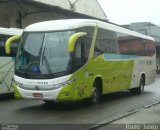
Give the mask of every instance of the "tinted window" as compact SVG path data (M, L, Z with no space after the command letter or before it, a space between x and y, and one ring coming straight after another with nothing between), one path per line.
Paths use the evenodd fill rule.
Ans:
M155 53L155 45L153 41L137 37L121 33L110 31L111 30L98 29L97 37L94 54L94 57L98 57L97 56L105 53L120 54L130 55L139 56L153 56Z
M88 34L84 37L82 38L84 39L80 39L84 41L81 41L84 45L83 44L84 48L84 53L83 51L84 55L84 57L85 63L88 59L88 58L90 51L92 41L93 35L95 28L96 27L91 27L85 26L87 27L83 27L76 29L76 32L85 32Z
M117 42L117 40L116 33L112 31L102 29L98 29L97 37L96 42L94 53L94 57L98 57L97 56L102 54L105 53L118 53Z
M137 37L121 34L121 37L119 34L118 40L119 50L121 54L131 55L142 56L153 56L155 53L155 43L154 45L153 41L144 39Z
M74 66L74 71L75 71L84 65L88 60L89 55L92 41L94 30L96 28L92 27L80 27L82 28L78 28L77 27L76 32L85 32L88 34L85 36L81 37L76 41L74 54L73 58L74 58L73 62Z

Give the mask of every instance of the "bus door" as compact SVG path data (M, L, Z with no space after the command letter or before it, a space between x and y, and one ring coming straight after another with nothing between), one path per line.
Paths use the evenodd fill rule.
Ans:
M89 93L88 82L87 69L86 62L87 64L89 54L90 46L88 42L89 42L88 38L87 38L85 33L83 33L81 37L80 35L75 41L75 43L74 45L72 41L72 43L74 47L72 54L73 54L73 68L74 74L77 79L77 81L75 85L76 87L76 91L77 91L75 96L76 100L77 98L80 99L88 97Z
M78 98L85 98L87 95L87 91L88 93L87 88L88 90L87 85L88 87L87 83L88 77L86 73L87 73L87 66L85 65L87 61L86 53L89 53L86 47L86 43L87 45L85 38L86 37L82 37L78 39L77 40L75 45L75 49L73 59L73 63L74 69L77 74L77 90Z

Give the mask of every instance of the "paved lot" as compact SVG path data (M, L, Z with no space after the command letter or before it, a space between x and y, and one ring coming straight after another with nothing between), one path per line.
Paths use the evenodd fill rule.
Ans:
M143 107L154 103L160 101L160 81L159 77L157 77L156 82L149 86L146 86L145 91L143 94L139 95L133 95L128 92L128 91L117 93L111 94L104 96L102 101L100 104L93 106L88 105L86 102L82 102L71 104L60 104L46 105L43 101L35 100L16 100L12 98L6 99L1 99L0 108L0 123L21 124L58 124L62 125L63 124L67 124L69 128L71 123L72 124L81 124L79 125L75 125L72 128L77 130L77 128L81 129L83 128L87 128L96 124L104 124L124 116L125 115L138 109L144 108ZM64 128L68 128L65 125Z

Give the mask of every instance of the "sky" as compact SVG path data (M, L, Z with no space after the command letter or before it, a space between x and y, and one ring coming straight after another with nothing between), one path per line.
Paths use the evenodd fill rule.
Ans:
M160 0L98 0L102 8L106 14L109 21L120 25L133 23L136 22L150 22L154 24L160 25Z

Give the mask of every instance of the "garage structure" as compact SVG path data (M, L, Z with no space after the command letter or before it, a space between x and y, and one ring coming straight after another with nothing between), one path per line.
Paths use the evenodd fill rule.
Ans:
M99 19L107 22L107 18L104 12L99 4L97 0L44 0L0 0L0 26L3 27L9 28L10 27L24 28L28 25L38 22L49 20L64 19L69 18L90 18Z

